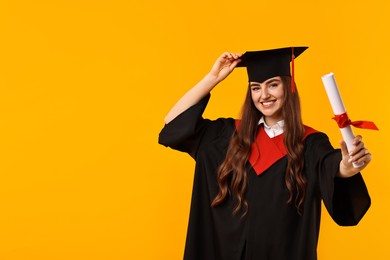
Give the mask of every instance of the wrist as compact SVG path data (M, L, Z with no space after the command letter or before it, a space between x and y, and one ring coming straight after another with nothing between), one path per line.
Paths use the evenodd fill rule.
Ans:
M217 76L214 75L210 73L209 73L201 80L208 84L213 86L213 87L217 85L220 81Z
M356 170L352 165L348 166L347 166L341 161L340 163L338 175L337 173L336 177L344 178L348 178L353 176L359 172L360 171L356 171Z

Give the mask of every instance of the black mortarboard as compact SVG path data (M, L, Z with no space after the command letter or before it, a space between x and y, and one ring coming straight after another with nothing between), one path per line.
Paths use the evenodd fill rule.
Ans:
M295 92L294 81L294 58L298 57L301 53L305 51L308 47L289 47L285 48L257 51L250 51L246 52L240 57L241 61L236 67L246 67L248 75L249 82L263 82L268 79L273 77L280 76L292 76L292 91ZM291 73L290 71L290 62L292 63Z

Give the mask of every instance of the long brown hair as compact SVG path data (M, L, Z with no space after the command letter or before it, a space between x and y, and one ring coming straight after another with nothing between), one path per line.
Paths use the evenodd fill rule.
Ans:
M227 195L232 193L236 199L236 205L233 210L233 215L243 210L242 216L246 215L248 209L248 205L244 195L247 187L247 169L246 165L250 154L252 144L256 138L258 127L258 122L263 115L255 106L252 100L251 93L251 89L248 85L248 90L246 96L241 112L241 119L240 126L234 134L229 145L225 159L218 169L217 176L219 191L211 205L214 207L221 204L225 199ZM285 176L285 183L290 195L287 203L293 203L296 207L300 215L303 211L303 205L306 189L306 179L303 173L304 161L304 147L303 143L304 129L302 121L299 96L296 88L294 93L290 91L291 79L289 76L281 76L284 88L284 98L282 106L282 114L285 122L284 131L284 143L286 148L288 161Z

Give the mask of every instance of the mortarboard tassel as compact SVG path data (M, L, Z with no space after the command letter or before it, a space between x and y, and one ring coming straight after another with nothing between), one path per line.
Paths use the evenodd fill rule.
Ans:
M295 86L294 71L294 61L295 57L294 52L294 47L290 48L292 49L291 64L291 92L294 93L295 93Z

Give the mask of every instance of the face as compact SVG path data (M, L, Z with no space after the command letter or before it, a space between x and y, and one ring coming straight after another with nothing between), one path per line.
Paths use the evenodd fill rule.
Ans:
M277 123L278 121L283 120L282 112L282 108L284 97L284 88L283 83L280 77L275 77L268 79L261 83L257 82L250 82L250 85L252 100L257 109L264 115L266 124L271 126Z

